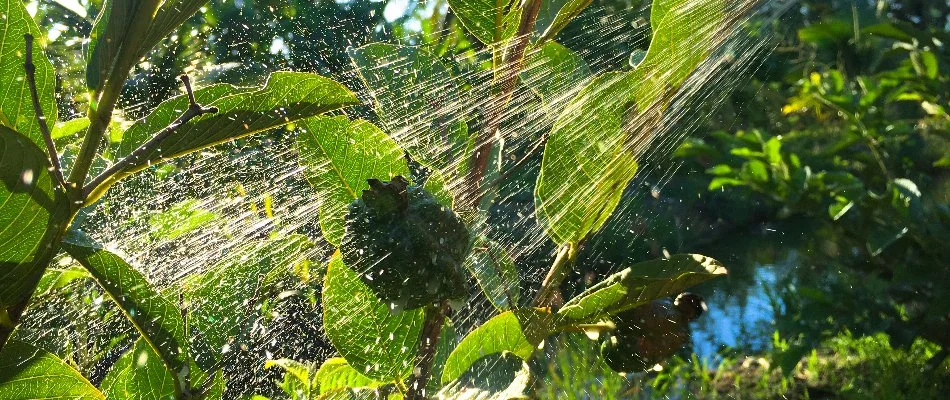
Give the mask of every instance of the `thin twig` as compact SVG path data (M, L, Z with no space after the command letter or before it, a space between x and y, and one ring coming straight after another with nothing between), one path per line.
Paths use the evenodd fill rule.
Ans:
M46 120L39 99L38 91L36 86L35 73L36 66L33 62L33 43L34 39L32 35L28 33L24 35L26 47L26 54L24 66L27 81L31 95L33 107L40 130L44 138L54 177L62 187L64 191L70 192L62 172L61 163Z
M92 193L102 184L134 163L140 158L149 154L158 148L166 138L176 131L180 127L196 117L206 114L219 112L216 107L205 107L197 103L191 86L190 79L187 75L181 75L180 78L184 85L189 102L188 108L174 121L149 140L108 169L97 176L83 188L84 199Z
M549 307L553 295L560 285L570 272L577 252L573 249L571 244L565 244L560 248L556 257L532 303L532 307Z
M416 363L408 387L408 391L406 395L406 400L423 400L427 399L426 390L434 362L437 348L445 318L445 314L447 310L447 303L443 302L442 304L429 306L425 308L425 318L421 335L420 336L420 347L416 359Z

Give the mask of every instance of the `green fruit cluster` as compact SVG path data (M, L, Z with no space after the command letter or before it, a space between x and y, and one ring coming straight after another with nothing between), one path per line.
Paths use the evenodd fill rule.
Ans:
M677 298L675 302L668 299L658 300L616 315L614 321L616 328L601 345L601 355L609 367L618 372L644 372L668 358L690 341L688 322L698 317L705 307L700 297L689 293L684 293Z
M351 204L345 221L345 232L340 249L344 262L360 274L362 281L373 290L380 299L411 309L467 295L462 264L470 248L469 234L465 226L452 210L442 205L430 194L419 186L412 186L400 175L386 183L373 179L368 180L371 188L363 191L362 197Z

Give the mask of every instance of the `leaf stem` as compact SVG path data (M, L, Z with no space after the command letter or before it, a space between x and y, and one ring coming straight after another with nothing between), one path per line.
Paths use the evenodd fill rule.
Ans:
M61 164L48 124L40 103L35 77L35 72L36 68L33 62L33 45L34 37L27 32L24 37L26 48L24 67L27 81L31 95L33 108L36 116L37 122L44 139L54 177L66 192L70 194L70 190L63 175Z
M569 275L577 256L579 245L571 243L562 245L535 298L532 304L533 307L550 307L553 295L558 289L565 278Z
M148 155L159 147L165 139L179 128L191 120L205 114L218 112L217 107L206 107L197 103L191 86L190 79L187 75L181 75L180 78L184 85L189 102L189 106L179 117L142 145L93 179L90 183L83 188L83 198L87 201L97 198L112 184L105 184L141 157Z
M426 392L428 382L431 377L431 370L435 360L435 355L448 306L447 301L437 305L427 306L425 310L425 317L420 339L420 347L416 358L416 362L406 395L406 400L423 400L427 399Z

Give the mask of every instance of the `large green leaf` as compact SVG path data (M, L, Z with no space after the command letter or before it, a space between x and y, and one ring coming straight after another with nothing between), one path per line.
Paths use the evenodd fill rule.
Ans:
M152 151L137 158L129 166L118 172L113 181L117 180L162 160L177 157L207 147L287 124L299 120L358 103L354 94L338 83L315 74L292 72L278 72L272 74L263 88L256 90L217 85L196 92L196 100L203 105L218 107L218 112L197 117L177 129L163 140ZM116 159L126 156L174 121L187 107L187 99L182 95L164 102L150 115L134 124L125 134L116 152Z
M153 20L149 27L141 46L141 52L144 54L150 50L157 44L163 40L180 25L186 21L200 9L209 0L164 0L157 11Z
M49 165L45 153L24 136L0 125L0 308L5 308L23 302L33 291L56 250L54 245L62 235L68 214L68 202L49 172Z
M303 129L297 139L297 144L302 163L307 167L307 179L319 195L320 221L321 230L329 243L339 246L344 232L344 221L348 205L361 196L363 190L370 189L366 179L375 178L386 182L396 175L409 176L409 170L402 149L380 129L365 120L351 121L344 116L334 117L318 117L305 120L301 125Z
M3 23L3 28L0 32L0 124L28 137L40 148L44 148L45 144L36 119L24 67L26 51L24 35L28 33L37 38L45 37L28 13L22 0L0 0L0 19ZM37 90L41 106L49 124L53 125L57 118L57 107L54 99L55 79L53 66L44 54L40 40L35 40L33 46L33 62L36 66L35 75Z
M635 70L623 73L608 73L592 80L575 98L565 105L552 130L546 146L535 192L537 213L550 237L559 244L580 242L599 229L614 210L627 183L636 175L637 157L661 130L658 124L673 95L718 43L718 35L724 34L724 0L711 0L700 2L684 2L663 12L662 20L645 57Z
M555 42L547 42L540 48L530 53L526 61L525 67L521 73L521 81L539 95L545 106L546 111L556 116L563 110L563 106L581 89L583 84L590 78L591 72L584 59L569 49Z
M100 386L104 394L110 399L139 400L162 399L175 399L175 379L159 357L145 340L139 339L130 350L123 354L114 364L103 380Z
M466 94L462 89L462 82L436 57L421 48L375 43L350 51L350 56L374 100L374 105L383 127L416 161L441 172L447 183L458 182L467 170L470 139L465 117L471 106Z
M329 262L323 292L324 328L335 349L358 371L368 377L382 381L401 379L410 374L417 351L424 318L423 309L397 310L391 305L380 300L360 279L358 274L346 266L338 251Z
M470 253L465 262L465 267L476 279L483 292L492 304L501 311L517 308L521 298L520 288L521 280L517 269L509 253L496 242L481 237L476 240Z
M345 359L336 357L327 360L322 364L313 378L314 383L313 387L317 389L318 393L324 393L343 388L367 387L372 388L379 387L382 383L367 377L349 365Z
M692 286L726 274L726 270L718 261L705 256L694 254L679 254L666 259L651 260L633 265L595 285L569 301L558 311L558 315L570 322L582 322L608 315L612 315L638 306L657 299L677 294Z
M449 356L442 374L442 383L446 384L459 378L481 358L488 355L505 352L510 352L522 359L528 359L538 347L541 342L555 331L555 317L546 309L519 309L502 313L494 317L468 334Z
M444 388L438 393L437 398L441 400L503 400L527 398L530 390L531 376L529 367L522 359L510 352L502 352L487 355L478 359L457 379L446 384Z
M86 81L88 89L95 91L101 89L117 61L124 46L126 52L135 50L126 47L139 41L130 34L134 24L149 20L146 16L154 11L158 0L105 0L90 33L90 41L87 52Z
M202 274L190 276L183 281L183 293L189 309L189 324L203 334L209 347L217 354L227 351L231 339L235 338L248 331L258 312L258 304L276 293L270 293L263 284L268 273L280 269L292 270L296 264L305 262L313 244L304 236L292 235L280 239L250 242L232 251L221 261ZM198 364L203 366L212 361L198 359Z
M25 343L16 341L11 341L5 345L0 354L0 393L5 400L50 399L106 399L103 395L77 371L53 354Z
M541 169L535 190L536 214L545 227L547 233L557 244L578 243L600 228L616 207L625 188L638 170L638 164L623 126L623 114L632 83L624 73L613 73L597 77L567 105L555 124L543 153Z
M119 256L103 248L81 232L72 229L63 244L63 249L87 269L95 280L118 306L141 335L156 352L168 368L178 374L186 371L189 360L188 352L189 344L188 337L179 307L160 294L147 280L144 276Z

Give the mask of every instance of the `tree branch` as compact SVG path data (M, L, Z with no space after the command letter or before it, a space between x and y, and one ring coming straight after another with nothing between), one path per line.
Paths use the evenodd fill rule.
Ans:
M115 164L97 176L83 188L83 198L86 199L94 192L98 191L100 186L114 176L135 162L139 158L147 155L159 147L165 139L183 125L197 117L206 114L219 112L216 107L205 107L197 103L191 86L190 79L187 75L182 75L180 78L185 87L189 102L189 107L174 121L149 140Z
M447 302L440 304L426 307L424 323L420 337L420 347L417 354L416 363L409 384L406 396L406 400L424 400L428 398L426 391L431 372L435 359L436 352L447 309Z
M27 81L31 95L33 107L39 127L45 142L54 177L66 192L69 193L69 188L66 183L62 170L61 163L45 117L39 100L35 77L35 65L33 62L33 43L34 39L32 35L28 33L24 35L26 49L26 53L24 67Z

